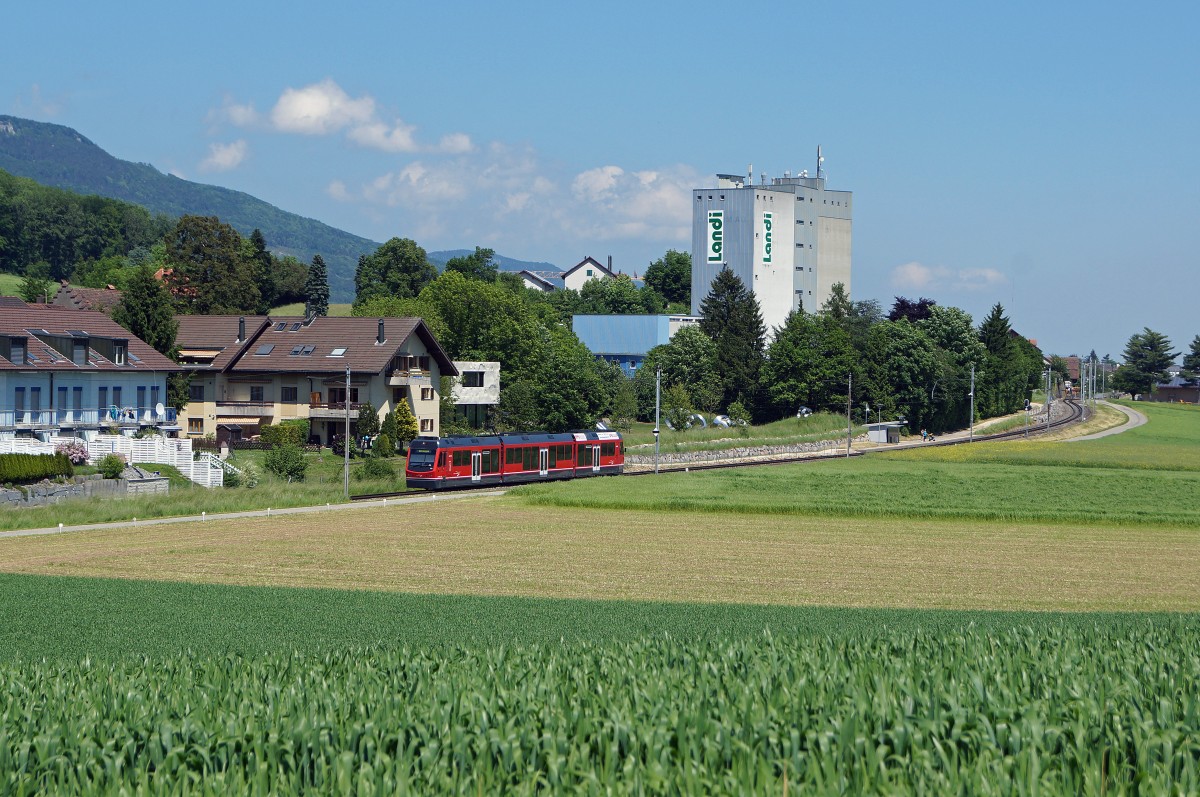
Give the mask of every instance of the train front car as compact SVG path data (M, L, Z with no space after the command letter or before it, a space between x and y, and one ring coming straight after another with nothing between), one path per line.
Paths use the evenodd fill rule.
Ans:
M585 430L571 433L575 441L577 465L575 471L575 477L607 475L616 475L623 472L624 460L624 448L623 441L619 433L612 431Z
M406 471L407 487L437 490L488 486L501 483L501 443L498 437L479 437L417 438L410 443Z

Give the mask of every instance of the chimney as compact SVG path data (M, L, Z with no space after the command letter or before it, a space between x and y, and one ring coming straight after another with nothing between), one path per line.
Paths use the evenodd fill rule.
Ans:
M237 342L243 342L246 338L246 332L245 317L241 316L239 319L239 329Z
M607 259L607 267L609 272L612 272L613 268L613 259L611 253Z
M377 345L382 345L385 341L385 323L383 318L378 319Z

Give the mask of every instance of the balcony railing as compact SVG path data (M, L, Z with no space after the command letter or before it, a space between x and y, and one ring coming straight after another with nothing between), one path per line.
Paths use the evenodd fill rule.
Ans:
M309 406L311 417L341 417L345 415L347 408L347 402L310 402ZM361 403L359 402L349 402L349 409L352 415L356 415Z
M401 369L393 370L390 374L388 380L388 386L404 386L416 383L431 383L431 372L417 368L405 370Z
M177 418L176 408L166 406L161 414L150 408L122 407L111 406L106 408L84 409L0 410L0 428L10 429L71 428L111 426L130 427L175 425Z
M219 413L226 414L234 414L242 416L273 416L275 412L274 403L262 401L217 401L216 405Z

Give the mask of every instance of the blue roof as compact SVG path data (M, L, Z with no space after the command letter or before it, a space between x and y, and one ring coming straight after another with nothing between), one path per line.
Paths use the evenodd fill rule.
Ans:
M594 355L645 355L652 347L669 343L669 315L575 315L572 322L574 332Z

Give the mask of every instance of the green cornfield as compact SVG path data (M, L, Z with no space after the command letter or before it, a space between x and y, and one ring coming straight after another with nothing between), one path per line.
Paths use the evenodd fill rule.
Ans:
M1012 794L1188 794L1200 791L1200 628L1188 622L1112 625L864 632L844 636L752 634L736 638L645 635L635 639L498 645L371 646L253 656L182 654L95 662L7 661L0 665L0 793L145 794L820 794L831 793Z

